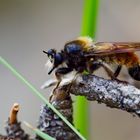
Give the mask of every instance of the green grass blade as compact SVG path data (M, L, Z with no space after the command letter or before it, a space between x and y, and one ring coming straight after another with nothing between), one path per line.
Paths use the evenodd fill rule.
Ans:
M4 59L0 56L0 63L2 64L7 68L20 80L32 91L33 94L34 92L34 95L38 96L41 100L47 104L59 117L72 129L82 140L87 140L76 130L78 129L75 129L71 123L67 120L66 119L65 117L61 115L61 113L54 108L54 106L49 103L47 99L46 101L46 99L35 87L24 78L21 74L17 72L15 68L14 68Z
M44 139L45 140L56 140L56 139L43 132L36 128L34 128L28 123L24 121L23 123L29 128L37 135Z
M83 36L88 36L94 38L95 36L96 31L97 17L98 10L99 0L85 0L84 2L83 17L82 22L81 31L80 35ZM77 128L79 129L81 134L83 134L88 140L89 138L89 108L88 103L85 98L81 97L77 97L77 102L76 100L75 106L74 123L76 127Z

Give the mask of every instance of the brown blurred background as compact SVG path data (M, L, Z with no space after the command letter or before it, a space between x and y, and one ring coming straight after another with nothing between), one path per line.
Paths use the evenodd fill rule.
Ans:
M80 31L80 25L82 16L83 0L0 0L0 55L10 62L18 71L40 91L46 96L49 94L50 90L40 90L40 86L44 83L44 81L50 78L47 73L44 67L47 57L42 52L42 50L46 50L50 48L54 48L61 49L66 41L73 39L79 35ZM100 0L100 4L97 29L96 41L140 41L140 0ZM131 114L115 109L111 109L102 104L98 104L95 102L90 102L90 114L89 116L91 124L90 130L91 134L90 140L140 140L140 119L131 115ZM36 126L39 113L40 106L42 103L38 98L33 95L30 90L4 67L0 64L0 91L1 89L0 98L0 132L4 134L4 122L9 114L10 107L15 102L20 103L21 109L19 115L19 120L25 120ZM124 69L121 76L133 83L133 81L128 76L124 67ZM136 83L139 87L140 82ZM31 133L28 129L27 131Z

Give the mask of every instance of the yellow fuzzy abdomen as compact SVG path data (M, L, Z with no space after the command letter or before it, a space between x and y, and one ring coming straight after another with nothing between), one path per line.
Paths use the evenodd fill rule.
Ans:
M118 54L108 55L101 58L102 60L109 64L110 63L120 65L124 65L129 68L130 67L132 67L136 65L140 64L138 56L134 53L122 53Z

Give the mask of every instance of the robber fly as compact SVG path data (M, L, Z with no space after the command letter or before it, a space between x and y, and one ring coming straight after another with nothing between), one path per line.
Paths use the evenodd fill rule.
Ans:
M140 81L140 61L138 57L135 53L135 51L140 51L140 42L138 43L124 42L99 42L95 43L91 38L87 37L80 37L76 39L68 42L64 45L64 49L59 52L58 53L55 49L51 49L48 51L42 51L47 54L50 61L53 65L52 69L47 74L51 74L53 70L55 70L55 74L58 80L57 88L61 81L61 76L69 73L74 70L78 73L83 73L81 72L87 71L91 74L96 70L101 67L107 72L108 76L112 79L116 79L119 74L121 70L122 66L125 66L128 70L129 75L134 79ZM110 64L116 64L118 68L114 71L111 69ZM65 66L62 65L65 64Z

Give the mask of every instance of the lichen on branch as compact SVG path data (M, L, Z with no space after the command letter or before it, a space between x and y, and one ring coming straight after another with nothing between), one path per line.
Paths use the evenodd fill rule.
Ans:
M118 80L110 80L99 77L92 75L82 75L78 77L72 85L70 92L75 95L84 96L89 100L92 101L97 101L100 103L104 103L108 106L112 108L116 108L130 112L140 116L140 90L135 87L134 86L129 84L126 82L122 82ZM63 88L63 86L60 87ZM66 86L65 84L64 86Z

